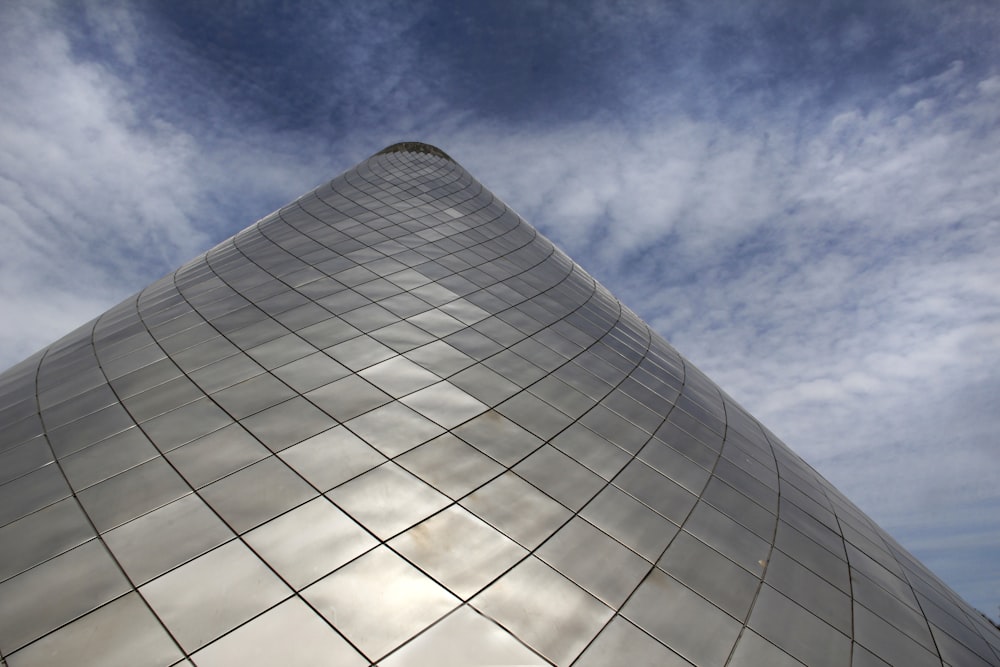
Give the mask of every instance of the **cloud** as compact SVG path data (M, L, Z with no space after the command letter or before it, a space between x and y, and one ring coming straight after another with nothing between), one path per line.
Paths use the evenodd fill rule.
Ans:
M0 345L3 365L11 364L106 309L109 305L233 232L228 216L235 211L247 223L254 219L247 212L275 206L296 195L310 166L288 159L294 152L279 135L264 142L221 140L207 145L182 127L141 113L141 95L112 70L75 54L65 33L41 14L13 6L4 12L19 29L6 31L0 78L7 98L0 123L0 213L6 231L0 264ZM117 18L118 51L132 51L126 42L137 37L123 26L127 21ZM224 205L216 198L221 190L230 198ZM231 199L241 188L243 201Z

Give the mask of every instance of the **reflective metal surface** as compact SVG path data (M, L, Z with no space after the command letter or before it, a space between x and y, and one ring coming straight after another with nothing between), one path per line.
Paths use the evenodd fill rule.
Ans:
M389 148L232 237L0 376L0 657L9 665L543 665L1000 665L1000 634L783 444L580 268L438 149L408 142Z

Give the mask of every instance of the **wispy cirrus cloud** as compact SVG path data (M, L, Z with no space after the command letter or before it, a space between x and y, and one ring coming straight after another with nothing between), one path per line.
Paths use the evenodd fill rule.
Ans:
M231 135L207 142L189 129L145 113L141 89L111 68L75 53L68 34L41 12L11 6L4 13L19 29L5 31L0 74L6 99L0 121L0 208L5 236L0 265L0 308L4 313L0 333L4 365L9 365L79 324L234 230L229 218L236 212L248 224L263 207L275 207L298 192L304 182L318 182L319 176L308 176L316 161L291 158L297 152L282 135L269 136L267 143L244 142ZM124 17L117 17L111 43L117 53L132 54L131 41L140 39Z

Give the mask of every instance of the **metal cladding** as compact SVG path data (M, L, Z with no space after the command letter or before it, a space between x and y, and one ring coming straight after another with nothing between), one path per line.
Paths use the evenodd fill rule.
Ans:
M405 143L392 147L241 232L0 376L0 651L9 665L425 665L507 664L606 665L979 665L1000 663L1000 635L961 599L577 265L437 148Z

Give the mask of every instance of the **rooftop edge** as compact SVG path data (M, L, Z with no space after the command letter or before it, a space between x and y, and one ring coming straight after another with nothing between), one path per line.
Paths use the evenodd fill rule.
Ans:
M412 152L428 154L455 162L452 158L443 151L436 147L425 143L412 142L401 142L393 144L374 154L379 155L401 152Z

